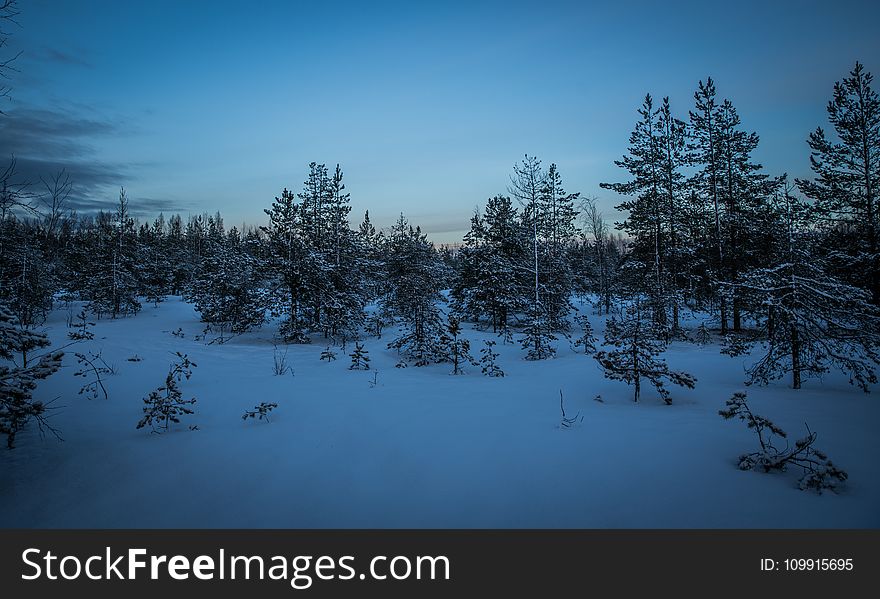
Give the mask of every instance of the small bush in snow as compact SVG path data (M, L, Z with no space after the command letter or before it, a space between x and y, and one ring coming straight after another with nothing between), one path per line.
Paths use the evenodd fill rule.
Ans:
M726 403L727 409L718 412L725 419L737 418L747 423L748 428L754 430L761 450L741 455L739 459L739 468L743 470L759 469L764 472L785 471L789 465L799 466L804 473L798 484L801 490L811 489L820 494L825 488L836 492L844 484L848 477L847 473L839 468L821 451L812 447L818 435L807 427L807 435L795 442L794 447L789 447L787 442L785 448L777 448L774 443L774 437L785 439L788 435L768 419L752 413L747 403L745 393L737 392Z
M86 395L91 399L97 399L99 390L103 395L105 399L108 399L108 393L104 384L103 375L115 374L115 368L104 360L101 352L96 353L88 352L88 355L80 353L74 353L81 368L73 374L76 376L90 379L81 388L78 393Z
M361 342L356 342L354 352L350 354L351 360L350 370L369 370L370 368L369 364L370 360L368 353Z
M68 338L74 341L84 341L94 339L94 335L90 329L95 323L88 321L85 310L81 310L79 314L76 318L76 322L73 322L70 326L75 330L68 333Z
M245 421L250 418L257 420L266 420L267 424L270 421L269 414L273 409L277 408L277 403L271 402L261 402L259 405L255 406L253 410L245 411L242 417Z
M144 400L143 417L138 423L136 428L140 429L147 425L152 426L152 432L158 433L170 430L171 423L180 423L179 416L193 414L194 410L189 407L197 402L195 398L184 400L178 384L184 379L189 379L196 364L189 360L187 355L176 352L178 360L170 366L164 385L151 392Z
M699 345L707 345L711 340L711 336L710 332L706 326L704 322L696 329L694 337L695 343Z
M336 353L331 350L328 345L325 350L323 350L319 358L323 361L325 360L329 362L335 360L336 360Z
M580 315L574 318L581 329L581 333L575 340L573 344L574 348L583 348L583 352L588 355L595 353L596 350L595 345L596 339L588 316L584 315Z
M287 356L288 354L288 349L286 346L283 352L278 349L277 344L273 350L273 374L277 376L284 375L288 373L292 376L294 375L294 371L292 367L288 362Z
M501 368L496 364L496 360L499 355L499 353L492 351L496 341L486 340L485 345L480 351L482 355L480 359L480 363L483 374L490 377L502 377L506 375Z

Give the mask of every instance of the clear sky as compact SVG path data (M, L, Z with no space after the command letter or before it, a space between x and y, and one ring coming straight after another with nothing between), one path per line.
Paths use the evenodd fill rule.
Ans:
M20 13L8 50L23 51L11 80L13 98L0 106L0 153L17 155L23 176L49 176L63 165L73 174L81 211L113 202L121 184L140 214L222 212L228 224L263 222L263 211L284 186L299 191L311 161L342 165L356 224L368 208L375 223L387 227L402 210L440 243L460 239L475 206L505 190L513 164L526 152L559 165L567 190L597 197L610 219L618 197L598 185L625 176L611 162L623 153L643 95L669 96L679 117L686 117L698 79L713 76L719 95L735 102L745 127L762 135L757 157L772 174L809 175L806 135L824 121L833 83L846 75L857 58L880 77L880 3L864 1L614 2L255 2L18 0Z

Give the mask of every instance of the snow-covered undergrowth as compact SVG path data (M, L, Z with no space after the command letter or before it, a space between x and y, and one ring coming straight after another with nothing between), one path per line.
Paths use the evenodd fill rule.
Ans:
M670 407L648 388L637 405L627 385L604 379L596 361L560 341L555 359L528 362L521 349L465 322L463 331L475 352L491 338L505 377L483 377L478 366L466 366L466 375L452 377L450 364L395 369L397 354L385 348L394 331L364 341L371 370L349 370L354 343L330 362L319 359L326 342L274 347L272 325L217 345L196 339L204 329L192 307L176 297L157 307L147 306L136 317L97 321L94 338L67 350L62 371L42 382L36 394L45 400L58 398L51 422L64 436L63 444L31 427L20 434L16 448L0 456L0 527L21 527L871 527L880 526L880 439L873 424L880 420L880 402L835 373L792 391L785 381L748 389L750 407L788 430L803 430L804 421L818 434L820 444L850 475L841 494L804 492L797 489L798 471L770 475L737 469L737 456L754 449L752 432L723 421L717 413L734 391L743 390L744 368L751 358L721 356L717 344L672 343L665 357L671 366L696 376L696 389L673 388ZM143 398L163 383L177 351L198 365L180 387L183 398L197 397L193 415L183 415L167 434L135 428L143 413ZM116 371L104 377L109 399L77 394L82 384L73 351L98 350ZM46 326L55 348L68 342L64 311L55 311ZM262 402L277 403L268 420L242 417ZM568 416L578 413L584 418L571 427L561 426L560 389ZM287 347L288 372L275 376L277 357ZM600 336L605 318L590 315Z

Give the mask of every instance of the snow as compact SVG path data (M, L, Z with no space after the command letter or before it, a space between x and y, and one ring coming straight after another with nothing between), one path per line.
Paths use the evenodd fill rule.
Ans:
M62 431L63 444L29 427L0 459L0 527L231 527L235 528L336 527L787 528L877 528L880 524L880 437L873 428L880 419L880 403L834 373L795 392L783 380L766 387L743 387L744 371L751 358L720 356L717 344L673 343L665 356L671 369L688 371L698 379L694 391L670 386L673 404L667 407L650 387L635 405L628 385L604 379L596 361L559 340L557 358L530 363L518 344L495 344L504 378L482 377L479 366L467 366L467 375L451 376L451 364L396 369L397 353L385 348L394 331L366 340L371 371L349 371L352 343L331 363L318 359L327 342L288 346L294 375L273 376L274 324L217 345L194 339L204 328L191 305L173 297L157 308L148 304L136 317L97 321L94 340L68 347L62 370L38 386L36 398L58 398L51 423ZM737 470L738 455L757 449L754 435L739 421L724 421L717 413L734 391L745 389L753 412L768 417L795 438L802 436L805 421L819 435L816 445L850 474L842 494L800 492L797 471L774 475ZM162 436L134 428L142 414L143 398L163 382L176 351L186 353L198 365L181 385L184 398L196 397L195 412ZM72 375L78 369L73 351L100 350L117 372L106 377L109 401L76 394L84 380ZM46 325L55 349L66 343L65 310L57 310ZM278 403L268 422L241 418L262 401ZM492 334L462 323L475 355ZM580 411L584 421L570 428L560 427L559 389L569 417ZM601 340L605 319L591 314L592 324ZM694 329L703 319L696 315L688 324ZM184 339L170 334L181 327Z

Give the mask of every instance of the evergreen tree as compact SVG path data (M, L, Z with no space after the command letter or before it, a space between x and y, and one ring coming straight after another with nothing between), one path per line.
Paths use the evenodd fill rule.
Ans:
M520 345L527 353L526 360L541 360L551 358L556 355L556 350L552 343L558 339L552 331L552 322L547 313L543 304L537 304L530 307L527 316L527 323L523 330L523 335L520 339Z
M729 319L728 298L721 291L720 283L725 262L725 247L722 229L723 209L722 185L721 134L719 130L720 110L715 98L716 92L713 80L710 76L705 84L701 80L694 95L695 107L690 113L690 164L698 169L688 183L693 193L691 200L694 209L690 217L697 229L710 232L705 238L694 236L695 243L699 243L705 250L703 254L708 268L702 282L711 288L711 293L718 300L721 334L727 334Z
M153 391L143 400L144 404L143 409L144 415L135 428L140 429L150 424L153 433L169 432L172 423L179 423L181 416L194 414L194 410L190 407L197 402L195 398L184 400L179 386L183 379L189 380L192 374L192 369L198 365L188 359L187 355L176 352L177 360L170 366L164 384Z
M579 193L570 194L565 192L557 165L551 164L543 181L538 202L538 231L543 243L541 271L545 273L543 284L543 301L545 313L551 329L564 331L569 328L567 317L571 309L570 298L573 291L573 277L569 267L567 249L575 237L575 220L577 213L574 202L579 198Z
M497 359L500 354L492 350L496 343L497 342L490 340L486 340L484 343L484 347L480 349L481 354L480 363L482 372L485 376L494 377L504 377L504 372L497 364Z
M15 445L16 435L32 420L36 421L41 431L45 428L57 436L57 432L46 423L47 403L32 397L38 381L48 378L60 368L63 352L51 352L35 358L29 356L34 349L49 347L50 343L46 335L24 328L4 302L0 302L0 358L5 362L0 364L0 433L6 437L7 448L12 449ZM17 355L22 356L21 364L16 363L14 359Z
M638 112L640 118L630 136L630 145L627 155L614 163L624 169L632 176L632 180L624 183L601 183L600 186L626 196L635 196L618 205L616 209L628 212L627 219L616 225L633 239L632 251L628 258L629 262L639 262L650 275L644 279L646 293L654 322L654 328L666 338L667 322L667 308L674 298L669 292L667 279L669 211L668 206L670 187L674 202L675 196L674 165L664 165L664 141L661 136L663 124L660 109L655 109L652 97L648 94ZM673 182L669 183L669 172L664 173L664 166L673 169ZM668 140L667 144L675 145L675 140Z
M761 173L761 165L751 162L751 154L757 147L760 137L755 133L747 133L739 128L740 119L730 100L724 100L718 110L717 116L720 166L719 179L720 196L723 207L724 258L719 276L722 288L730 298L733 332L740 332L742 327L743 298L740 297L737 283L743 270L766 259L765 255L754 251L757 233L758 212L766 202L766 198L780 182Z
M104 314L108 314L113 318L138 312L141 306L137 296L139 285L136 269L137 244L133 220L130 216L127 197L123 188L120 193L116 211L112 216L105 213L98 214L94 235L90 240L93 247L87 249L91 259L86 261L86 271L83 283L83 292L89 302L89 310L99 317Z
M140 257L139 271L140 275L140 294L148 301L157 305L164 300L167 294L171 291L173 272L169 258L168 245L165 238L165 227L164 218L161 214L151 225L143 224L138 231L138 241Z
M634 401L638 403L641 393L641 382L644 378L654 387L666 404L671 404L670 392L665 385L666 381L676 385L693 388L697 379L685 372L671 371L665 361L660 355L665 351L665 345L656 339L663 333L657 330L653 319L646 319L642 304L642 299L637 296L626 310L621 320L613 318L608 321L605 333L604 343L615 348L609 351L599 351L594 356L602 368L606 378L623 381L633 386Z
M595 345L596 339L588 315L579 315L574 318L581 330L573 345L576 348L583 348L584 353L589 355L596 351Z
M310 299L310 288L309 261L313 254L306 245L302 234L301 225L302 207L297 202L293 193L284 188L281 196L276 198L271 208L265 211L271 223L262 229L266 233L269 257L268 270L273 279L273 313L285 315L286 319L281 328L281 334L286 341L298 343L308 343L307 323L304 313Z
M370 368L369 364L370 360L368 353L361 342L356 342L354 353L350 354L351 360L350 370L369 370Z
M446 361L444 334L438 304L443 299L438 286L438 267L433 247L418 227L414 229L402 214L390 233L387 243L385 273L388 288L381 300L383 307L401 321L401 334L388 344L389 349L397 349L404 357L413 360L415 366L423 366L433 362Z
M453 375L465 374L462 366L464 363L477 364L470 353L470 342L461 336L461 332L460 321L453 315L448 315L446 330L447 336L446 340L448 348L448 358L453 366Z
M471 220L471 229L465 236L465 244L460 251L458 276L452 288L453 310L462 317L478 321L483 317L491 319L493 332L506 329L512 316L527 305L523 300L524 292L520 267L527 253L527 242L516 210L512 205L510 198L498 195L490 199L482 216L476 213Z
M221 344L227 332L236 335L261 326L265 319L266 299L262 289L259 264L239 239L235 236L209 242L212 247L204 256L191 284L187 299L194 302L203 322L218 329Z
M848 374L851 382L868 391L869 385L877 382L876 367L880 359L880 311L871 301L870 293L837 279L815 249L816 230L812 225L813 213L807 204L796 199L789 188L774 196L774 207L779 218L778 246L772 264L747 272L740 286L742 293L750 295L752 303L763 307L762 331L764 339L760 358L748 371L750 382L763 384L791 373L793 388L800 389L803 377L820 375L833 367Z
M811 167L816 176L815 181L797 180L800 190L814 202L814 209L820 225L830 232L825 253L837 274L851 284L864 287L871 293L873 303L880 304L880 201L880 95L872 88L873 78L857 61L849 76L834 84L833 98L827 105L828 119L838 139L829 139L821 127L809 135L808 141L811 151Z

